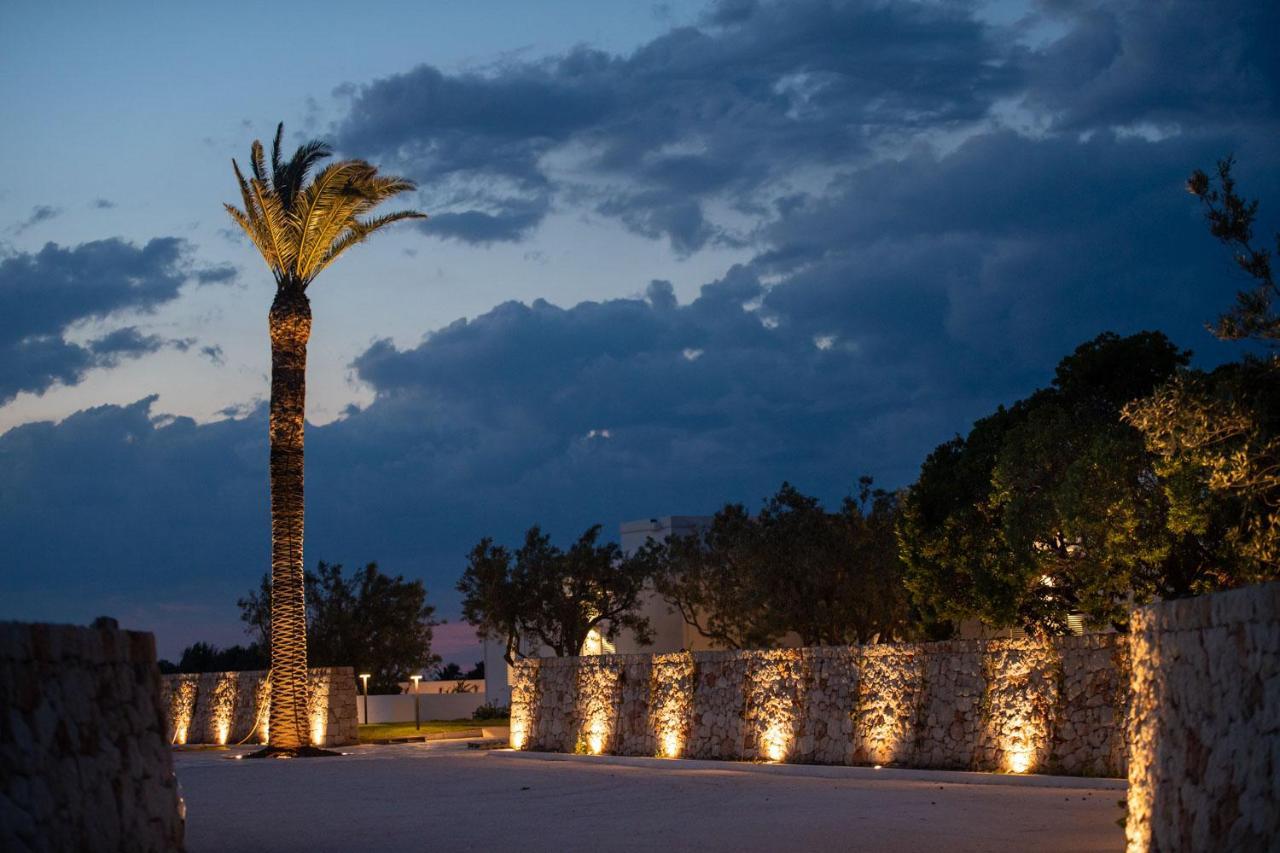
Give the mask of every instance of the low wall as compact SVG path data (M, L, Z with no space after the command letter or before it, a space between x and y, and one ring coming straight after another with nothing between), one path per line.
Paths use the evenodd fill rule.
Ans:
M162 703L164 707L168 742L175 744L235 744L243 742L264 743L267 739L269 702L264 671L163 675ZM352 667L311 668L308 704L308 716L311 746L334 747L357 742L356 682Z
M546 751L837 764L891 764L910 767L1124 776L1129 644L1120 634L1095 634L1051 640L950 641L941 643L532 659L516 664L512 698L511 742L514 748Z
M1183 850L1275 851L1280 838L1280 581L1223 593L1148 606L1135 611L1132 618L1133 678L1133 711L1129 734L1132 761L1129 773L1127 837L1129 853Z
M152 634L114 629L0 622L0 851L98 850L181 851L184 831L170 752L164 736L159 677Z
M418 694L420 720L449 720L470 718L475 710L485 703L485 693L424 693ZM361 724L368 722L379 723L412 722L415 718L414 694L400 694L396 695L369 695L368 700L368 721L365 718L365 696L359 696L357 702L358 719Z

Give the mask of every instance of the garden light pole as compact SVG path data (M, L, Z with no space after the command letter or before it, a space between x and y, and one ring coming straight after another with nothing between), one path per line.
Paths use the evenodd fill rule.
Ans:
M415 702L415 730L420 730L420 716L418 690L419 684L422 677L420 674L410 676L413 683L413 690Z
M366 673L367 674L360 674L359 677L362 681L364 694L364 722L366 725L370 724L368 706L368 681L371 675Z

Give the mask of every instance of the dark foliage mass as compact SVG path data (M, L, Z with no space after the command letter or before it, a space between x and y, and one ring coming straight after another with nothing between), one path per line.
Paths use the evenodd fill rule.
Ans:
M593 628L610 640L628 628L641 643L650 642L650 624L638 611L647 576L645 564L634 558L624 557L616 543L599 543L600 526L589 527L566 551L559 548L536 526L527 531L523 545L513 553L487 538L478 543L469 554L466 570L458 583L464 618L483 635L504 644L504 656L509 663L538 644L545 645L557 656L578 655Z
M309 666L354 666L357 672L370 672L369 693L399 693L401 684L409 675L427 670L440 659L431 652L434 606L428 604L423 581L383 574L373 562L345 577L342 565L320 562L315 572L306 572L307 640ZM260 587L238 601L247 630L261 647L269 647L271 627L271 588L269 575L264 575Z
M252 643L247 646L237 644L227 648L220 648L215 645L203 642L197 642L185 648L177 664L162 659L158 663L161 673L193 673L265 670L269 668L269 653L260 643Z
M639 555L652 575L655 589L702 635L722 646L736 648L768 647L791 635L805 645L837 645L903 639L913 631L894 534L894 521L898 511L896 495L872 488L871 478L863 477L856 497L847 498L836 513L828 513L818 500L785 483L754 517L740 504L725 505L702 533L649 544Z
M1270 251L1255 246L1253 229L1259 205L1238 195L1230 158L1219 162L1216 186L1203 171L1193 172L1187 188L1203 202L1211 233L1230 248L1252 287L1238 291L1236 305L1211 328L1222 340L1251 340L1270 347L1265 354L1245 352L1240 360L1209 371L1188 368L1189 357L1158 332L1122 337L1105 333L1060 362L1052 386L978 421L967 436L941 445L926 459L918 481L907 494L899 530L908 583L917 603L938 619L978 618L991 625L1021 625L1033 631L1062 632L1069 613L1082 613L1093 625L1125 628L1130 607L1157 598L1174 598L1280 577L1280 361L1274 351L1278 328Z

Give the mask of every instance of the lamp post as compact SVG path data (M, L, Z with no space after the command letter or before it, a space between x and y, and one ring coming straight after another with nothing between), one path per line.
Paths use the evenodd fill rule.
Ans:
M364 721L367 726L370 722L368 708L368 681L371 676L367 673L358 675L363 684L364 700Z
M410 675L413 685L413 690L415 702L415 730L420 730L420 716L418 692L419 683L422 677L420 674Z

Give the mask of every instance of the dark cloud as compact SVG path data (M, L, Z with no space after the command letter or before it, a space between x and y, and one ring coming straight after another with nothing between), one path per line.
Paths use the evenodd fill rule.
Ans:
M38 205L32 209L31 213L26 219L11 227L12 234L21 234L35 226L58 217L62 212L61 208L45 205Z
M1199 0L1171 0L1159 3L1131 0L1056 0L1043 4L1048 18L1066 30L1063 36L1026 60L1031 80L1028 97L1032 106L1048 110L1059 128L1075 130L1106 126L1129 126L1148 123L1172 130L1209 123L1232 125L1264 123L1274 130L1280 117L1280 58L1275 49L1275 33L1280 31L1280 4L1242 0L1224 0L1209 7Z
M530 200L507 200L499 205L499 212L493 213L477 210L438 213L421 223L420 228L427 233L477 244L517 241L527 236L538 224L545 215L548 205L548 200L544 197Z
M560 190L547 166L548 154L574 159L575 195L597 196L597 209L644 235L667 238L684 254L726 235L705 218L702 205L714 198L747 205L773 181L800 168L831 167L867 153L871 135L903 133L981 119L996 97L1012 91L1019 75L990 31L962 10L927 3L815 2L781 4L721 4L707 29L678 28L622 58L584 47L543 61L506 64L487 74L447 74L427 65L353 89L350 110L337 127L337 143L346 151L390 161L423 183L428 206L462 227L435 226L445 235L484 242L525 234L547 212L546 193Z
M1080 134L1114 129L1166 137L1210 125L1275 133L1280 108L1280 61L1269 40L1280 27L1280 6L1236 0L1215 4L1211 15L1198 0L1168 2L1055 0L1037 5L1016 27L987 25L967 4L726 0L712 4L699 27L677 28L623 57L583 48L543 60L504 64L485 74L447 74L429 66L346 89L351 108L337 126L337 141L347 150L390 160L423 182L427 206L443 215L429 230L458 239L485 242L523 238L565 193L650 238L666 238L680 255L713 243L742 243L706 212L717 201L758 216L787 196L786 182L812 185L816 176L884 161L884 156L944 134L985 133L1001 114L1080 139ZM1025 32L1055 33L1031 48L1016 37Z
M103 210L116 208L117 204L109 199L101 198L97 198L92 201L90 206L95 209Z
M566 537L595 522L713 510L728 499L754 503L785 479L834 502L866 471L887 487L911 483L925 454L979 417L1049 381L1058 358L1104 330L1163 329L1207 365L1238 354L1203 330L1240 284L1181 185L1188 172L1234 150L1246 192L1261 196L1268 224L1280 203L1280 152L1274 147L1276 56L1258 47L1270 30L1263 4L1102 3L1053 0L1008 29L981 23L965 5L742 1L716 3L698 27L677 29L623 57L583 48L544 61L503 65L485 74L446 74L428 66L343 91L351 106L336 135L346 152L383 159L424 182L435 234L478 244L525 238L553 207L592 210L687 253L721 243L752 247L754 256L703 287L697 300L680 305L670 282L651 281L643 297L564 306L511 302L432 332L413 348L378 341L352 364L374 399L308 434L308 560L379 561L390 570L424 578L447 612L466 548L486 534L511 543L533 522ZM223 604L225 615L267 567L266 418L260 401L228 408L217 424L158 418L149 400L81 412L60 424L28 424L0 436L0 538L28 571L0 578L0 599L18 614L71 586L143 600L157 589ZM43 276L17 336L0 329L0 347L54 348L44 373L56 380L62 329L79 319L171 298L184 276L125 275L126 289L107 272L103 299L87 305L83 273ZM32 254L0 263L0 323L10 323L5 284L39 260ZM118 357L155 343L135 330L86 357ZM71 266L71 250L50 247L49 269Z
M35 253L20 252L0 258L0 380L0 404L22 391L41 393L55 383L74 384L91 368L112 366L124 358L146 354L172 342L139 333L135 326L123 328L82 345L64 339L67 328L84 321L102 319L119 312L148 312L176 298L183 283L193 278L200 282L225 282L235 273L226 267L204 268L192 265L187 245L176 237L156 238L141 247L116 239L96 241L65 248L51 242Z

